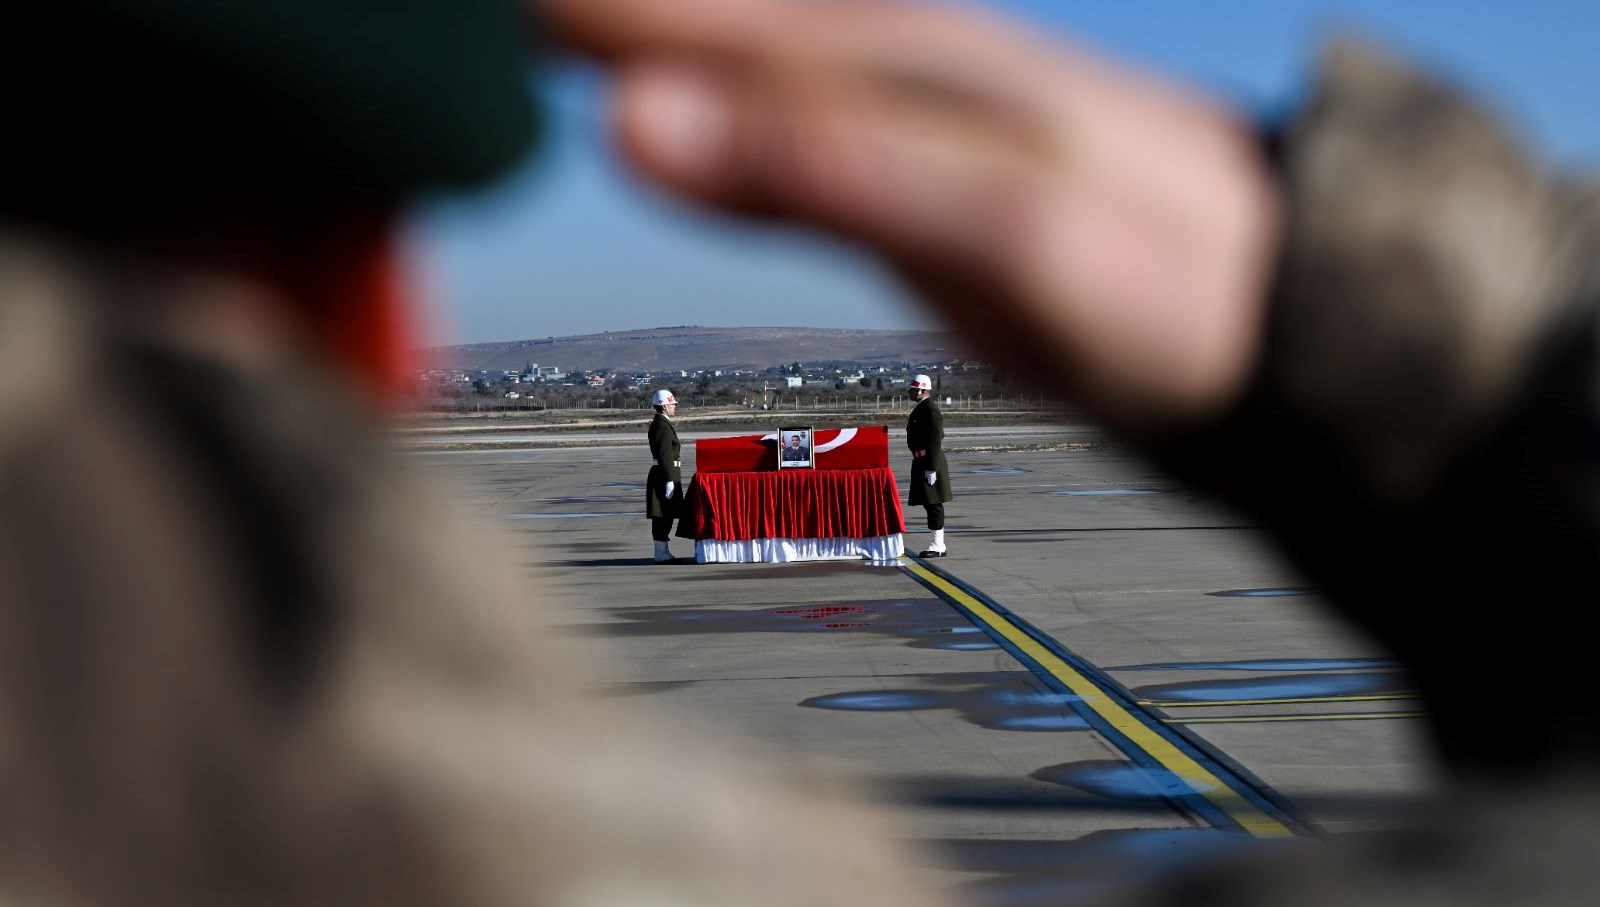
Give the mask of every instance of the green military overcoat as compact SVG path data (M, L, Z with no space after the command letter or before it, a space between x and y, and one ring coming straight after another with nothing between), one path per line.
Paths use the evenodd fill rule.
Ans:
M943 449L943 420L941 412L931 395L913 408L907 423L907 444L913 455L911 474L910 505L942 504L953 498L948 467ZM932 470L936 475L935 484L929 485L925 475Z
M658 411L650 425L648 432L649 445L653 462L647 477L646 502L646 516L653 519L672 517L677 515L684 491L681 475L681 447L673 421ZM670 500L666 498L665 485L671 480L676 486L673 496Z

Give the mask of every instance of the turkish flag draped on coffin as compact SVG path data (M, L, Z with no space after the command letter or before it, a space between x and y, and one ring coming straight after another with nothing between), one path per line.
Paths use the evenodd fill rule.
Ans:
M869 469L793 469L781 471L722 473L697 472L688 517L680 523L679 535L700 539L734 540L780 538L871 538L904 532L904 520L893 470L884 467Z
M834 429L818 429L813 433L812 448L814 468L820 470L888 468L888 425L876 425ZM778 438L775 432L770 434L698 439L695 443L697 473L712 473L776 471L778 467Z

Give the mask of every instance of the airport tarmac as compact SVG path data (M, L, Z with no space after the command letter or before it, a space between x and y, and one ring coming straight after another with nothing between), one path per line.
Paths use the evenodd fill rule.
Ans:
M841 562L785 565L653 565L641 489L649 458L643 439L634 447L410 454L414 461L455 476L463 504L516 533L536 571L569 590L553 620L605 693L662 706L693 722L731 731L757 756L786 752L859 777L866 793L895 809L911 836L928 845L928 864L977 903L1040 904L1212 856L1220 848L1379 830L1399 822L1429 792L1431 773L1407 679L1382 651L1332 618L1317 593L1275 559L1259 529L1121 450L1006 450L1084 438L1082 427L961 433L950 458L956 498L948 507L950 557L880 566ZM906 508L908 551L923 547L922 509ZM903 495L909 466L895 437L890 446ZM685 444L684 475L693 472L693 446ZM691 556L692 542L676 540L674 552Z
M567 447L584 445L611 446L626 444L645 433L648 421L643 419L637 427L628 432L615 431L525 430L493 424L454 429L433 427L407 430L402 436L404 447L410 450L461 447L475 444L492 445L499 449L514 444L527 444L530 448L556 444ZM1100 437L1100 430L1089 426L1060 427L1056 426L1019 425L986 427L958 427L947 430L951 445L958 445L969 439L980 439L986 443L1019 443L1042 438L1054 439ZM686 447L697 439L749 433L752 429L734 430L686 428L678 433ZM888 414L903 423L904 414ZM799 418L803 421L809 418L807 414Z

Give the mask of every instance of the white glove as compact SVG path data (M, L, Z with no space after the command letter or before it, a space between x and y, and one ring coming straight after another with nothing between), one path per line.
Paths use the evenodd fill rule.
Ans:
M674 495L676 487L676 483L670 480L666 483L665 490L665 498L671 500Z
M931 486L935 485L937 481L937 471L929 470L925 472L927 484Z

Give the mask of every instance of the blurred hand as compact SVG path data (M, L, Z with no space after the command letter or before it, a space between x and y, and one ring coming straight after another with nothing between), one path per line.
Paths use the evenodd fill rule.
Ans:
M926 481L929 486L935 485L937 481L937 472L932 470L926 471Z
M669 500L673 498L675 492L676 486L675 482L669 480L665 486L665 498Z
M1214 415L1238 393L1255 356L1264 286L1275 248L1275 198L1249 132L1211 101L977 13L921 3L755 0L542 0L543 13L566 42L611 62L619 80L614 115L623 149L644 172L666 187L715 207L809 221L877 248L964 335L1015 376L1054 385L1124 428L1157 430Z

